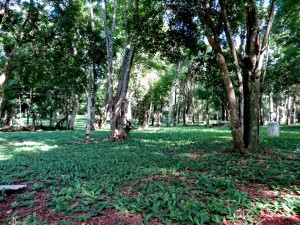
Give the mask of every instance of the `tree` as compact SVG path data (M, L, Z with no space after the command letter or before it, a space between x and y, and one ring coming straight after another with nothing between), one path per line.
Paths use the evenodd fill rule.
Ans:
M130 0L123 2L121 0L119 6L117 0L113 0L112 15L109 15L109 9L110 5L108 1L104 1L104 23L106 39L108 73L108 83L110 122L110 140L117 141L122 140L126 140L128 137L124 130L124 126L122 118L124 115L124 104L128 89L130 71L134 60L134 56L139 49L139 46L141 48L144 24L148 24L148 19L150 18L155 20L155 10L153 11L155 5L160 4L155 1L145 1L141 2L137 0L133 2ZM119 73L117 87L114 89L114 70L113 65L116 25L117 19L122 17L124 23L117 25L123 29L117 31L124 36L124 48L122 56L122 62L119 68ZM118 5L121 10L120 14L117 13Z

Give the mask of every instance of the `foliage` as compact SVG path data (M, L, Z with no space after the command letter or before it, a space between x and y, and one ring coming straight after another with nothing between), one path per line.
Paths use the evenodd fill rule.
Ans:
M11 221L13 212L18 221L31 222L35 220L41 224L46 223L45 218L40 218L39 212L21 218L18 214L24 207L29 209L40 205L38 195L46 202L45 208L64 215L70 218L70 222L85 221L113 209L120 213L142 214L145 224L156 218L164 224L222 224L224 219L234 222L241 221L250 223L257 223L256 219L261 210L291 214L299 213L300 208L299 181L299 126L282 127L280 138L268 138L264 127L261 132L262 148L259 152L243 155L223 152L231 146L229 127L216 127L208 129L201 126L167 128L145 131L134 130L131 134L131 140L125 143L107 142L108 130L95 131L97 144L76 144L76 141L82 141L84 133L77 124L78 131L33 132L29 133L3 133L0 139L0 169L1 173L0 184L27 183L29 188L24 192L17 195L17 200L11 203L12 212L8 215L2 211L0 215L3 224ZM276 196L276 202L269 198L251 198L251 194L239 187L243 185L256 185L274 192ZM3 192L0 203L5 202L8 196ZM287 192L291 195L282 195ZM245 214L240 214L241 209Z

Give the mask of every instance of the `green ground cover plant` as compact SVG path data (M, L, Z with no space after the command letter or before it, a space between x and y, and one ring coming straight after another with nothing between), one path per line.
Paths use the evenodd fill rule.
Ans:
M173 128L159 128L146 131L134 130L130 133L130 140L126 142L109 142L107 138L110 131L100 130L93 132L94 144L79 144L84 138L84 130L80 127L73 131L9 132L0 134L0 185L9 184L28 184L27 189L19 193L0 192L0 224L7 224L13 221L17 224L83 224L112 210L125 215L141 214L143 224L151 224L153 220L161 224L224 224L228 222L242 222L242 224L258 224L261 220L261 212L280 213L286 216L292 216L300 213L300 191L299 187L300 171L300 126L281 127L281 135L278 139L266 137L266 128L262 127L261 134L262 147L256 151L242 155L229 151L232 145L229 126L206 128L202 126L190 126ZM49 210L50 215L62 215L54 220L52 217L40 214L41 208ZM12 196L16 196L11 203Z

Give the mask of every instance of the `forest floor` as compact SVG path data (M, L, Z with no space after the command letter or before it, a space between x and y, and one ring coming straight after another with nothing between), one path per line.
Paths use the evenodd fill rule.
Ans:
M241 155L228 150L232 146L229 126L206 128L202 126L190 126L186 127L150 129L146 131L134 130L130 131L130 140L126 142L108 142L108 130L97 130L91 134L95 144L80 144L86 134L81 126L74 131L7 132L0 134L0 185L15 184L26 184L27 188L13 192L0 192L0 224L101 224L105 225L162 224L224 224L228 225L239 224L285 225L300 224L300 126L281 127L280 138L270 138L266 136L266 127L261 128L261 149Z

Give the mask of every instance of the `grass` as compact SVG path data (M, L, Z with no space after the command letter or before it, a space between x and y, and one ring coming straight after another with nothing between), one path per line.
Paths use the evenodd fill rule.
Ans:
M163 224L222 224L227 221L236 222L241 221L246 224L257 224L260 220L259 216L262 211L287 215L295 215L300 212L300 191L299 187L300 169L300 126L281 127L281 138L267 138L265 126L261 131L261 149L244 155L234 154L224 150L232 146L229 127L204 128L203 126L195 126L172 128L163 128L145 131L136 130L130 131L130 141L112 143L107 140L109 130L99 130L92 133L92 137L98 141L96 144L69 144L84 140L85 133L80 119L78 130L72 131L16 132L0 134L0 185L9 184L28 184L28 190L16 194L16 199L10 203L11 212L0 210L0 223L6 224L15 219L20 224L54 224L45 217L34 210L41 203L38 197L43 193L44 206L54 215L61 214L64 219L57 217L55 224L79 224L112 210L124 214L141 214L145 225L155 220ZM8 202L10 195L3 192L0 196L0 205ZM267 191L272 194L262 196L257 193L262 190ZM30 213L22 213L24 208ZM253 192L247 187L253 187Z

